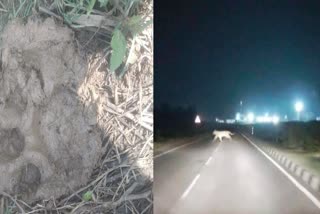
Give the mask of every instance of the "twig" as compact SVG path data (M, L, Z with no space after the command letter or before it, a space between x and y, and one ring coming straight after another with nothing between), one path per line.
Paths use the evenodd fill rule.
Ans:
M146 142L141 150L139 154L132 165L131 166L126 174L123 178L113 197L112 201L114 201L115 198L118 192L124 181L124 180L130 172L132 169L134 165L140 157L141 155L144 151L146 147L146 146L151 139L153 139L152 135Z
M1 201L0 214L4 214L5 210L4 209L4 197L1 197Z
M25 211L24 210L14 198L10 195L4 192L0 191L0 195L3 195L11 199L17 206L21 212L23 214L25 214Z
M89 184L88 185L84 187L79 189L79 190L72 194L68 197L60 202L59 205L64 203L69 200L74 196L87 189L92 186L100 180L105 176L109 174L111 172L119 168L124 167L131 167L128 165L122 164L122 165L112 168L105 172L94 180Z
M101 28L100 25L97 29L88 41L84 44L82 48L84 48L90 43L97 33Z
M45 13L51 16L53 16L61 21L63 21L63 18L60 16L54 13L46 8L45 8L41 6L39 6L39 11L43 13Z

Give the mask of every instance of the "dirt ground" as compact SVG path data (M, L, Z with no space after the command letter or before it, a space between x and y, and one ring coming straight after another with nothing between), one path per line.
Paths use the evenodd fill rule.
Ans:
M122 64L116 72L110 70L110 59L113 52L110 43L114 28L87 27L76 28L61 19L60 14L46 4L40 4L40 8L34 6L32 15L22 19L16 18L6 24L0 35L0 198L0 213L153 213L152 185L153 181L153 29L150 25L137 35L126 35L126 43L127 52ZM140 12L152 19L152 5L145 1L146 10ZM90 16L108 19L96 9ZM111 9L112 3L105 10L114 11L112 18L117 19L117 9Z
M2 41L2 68L0 75L0 191L5 191L9 193L22 195L24 199L31 201L42 198L53 197L58 197L87 182L91 173L101 154L101 143L100 134L97 128L97 110L93 96L85 82L87 67L85 61L81 58L74 45L74 36L72 31L65 27L59 26L50 18L44 20L33 18L26 24L19 21L11 22L5 29L1 37Z

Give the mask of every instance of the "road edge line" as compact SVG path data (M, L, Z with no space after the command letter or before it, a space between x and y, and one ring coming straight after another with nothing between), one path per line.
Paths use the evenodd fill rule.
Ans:
M194 144L199 142L199 140L195 140L195 141L181 145L168 150L157 155L155 155L153 159L156 159L162 156L172 152L179 149L189 145Z
M197 142L193 142L189 143L178 146L166 151L159 154L155 156L154 155L154 159L155 159L167 154L179 149L184 147L188 145L190 145L195 143Z
M242 136L252 145L259 151L271 162L290 180L295 186L311 200L315 205L317 207L320 209L320 201L309 191L292 176L275 161L267 154L261 149L245 135L241 133Z

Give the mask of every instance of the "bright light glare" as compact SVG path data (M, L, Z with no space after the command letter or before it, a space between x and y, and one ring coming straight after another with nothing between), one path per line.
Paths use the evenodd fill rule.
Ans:
M256 120L258 123L262 123L265 122L265 117L261 116L258 116L256 119Z
M195 123L197 124L201 123L201 121L199 115L197 115L195 119Z
M295 103L295 109L297 112L301 112L302 111L304 106L302 102L299 101Z
M235 120L233 119L228 119L227 118L226 123L231 124L235 123Z
M257 116L256 121L259 123L268 123L273 122L273 117L268 116L264 115L265 116Z
M240 113L236 113L236 120L239 121L240 119Z
M256 117L256 121L259 123L271 123L271 122L275 124L278 124L280 120L279 116L275 115L273 117L264 115L265 116L258 116Z
M279 122L279 117L277 116L273 116L272 121L274 124L278 124Z
M247 117L249 122L250 122L250 123L254 121L254 114L251 112L250 112Z

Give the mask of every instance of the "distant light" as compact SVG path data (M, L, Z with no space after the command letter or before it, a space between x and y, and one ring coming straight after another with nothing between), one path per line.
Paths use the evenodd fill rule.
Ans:
M220 119L216 118L216 122L219 123L225 123L225 121Z
M228 119L227 118L226 123L231 124L235 123L235 120L233 119Z
M258 123L262 123L265 122L265 117L261 116L258 116L256 119L256 120Z
M251 111L250 113L248 113L247 117L249 122L252 123L254 120L254 115Z
M201 122L199 115L197 115L195 119L195 123L198 124L202 123Z
M316 117L316 120L319 121L320 121L320 117Z
M304 106L302 102L300 101L299 101L295 103L295 109L297 112L301 112L303 110Z
M279 117L277 116L273 116L272 119L272 121L274 124L278 124L279 122Z
M259 123L269 123L273 122L273 117L267 116L266 117L266 113L264 116L258 116L256 117L256 121Z
M236 119L238 122L241 118L241 117L240 113L236 113Z
M285 115L284 118L286 121L288 119L287 115Z

